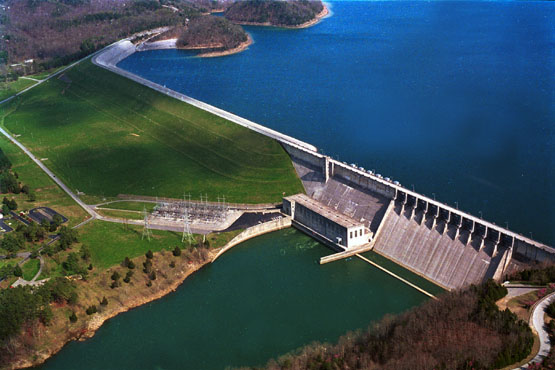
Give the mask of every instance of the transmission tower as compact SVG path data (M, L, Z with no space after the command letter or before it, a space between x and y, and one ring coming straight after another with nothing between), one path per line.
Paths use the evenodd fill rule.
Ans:
M183 222L184 222L183 227L182 244L186 241L188 241L190 245L194 240L194 238L191 232L190 227L188 212L186 208L185 208L183 216Z
M145 237L146 236L148 240L149 242L150 240L151 234L151 230L149 229L149 225L148 214L146 210L146 207L143 207L144 225L142 236L142 241Z

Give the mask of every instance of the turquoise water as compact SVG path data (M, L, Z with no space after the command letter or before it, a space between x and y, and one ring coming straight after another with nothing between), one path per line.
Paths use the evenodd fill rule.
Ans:
M396 1L376 2L332 2L333 16L309 29L293 30L247 27L255 43L244 53L221 58L194 58L190 52L171 50L137 53L120 63L120 67L209 103L314 144L325 152L349 163L353 162L395 179L408 187L453 205L457 202L460 208L502 225L507 221L511 229L551 244L555 243L554 148L555 96L555 3L550 1L484 2L447 1L414 2Z
M226 253L213 264L207 266L187 279L177 292L159 300L118 316L101 327L93 338L84 342L72 342L41 368L48 369L221 369L229 366L262 365L272 358L315 340L333 341L349 330L367 327L370 321L378 319L387 313L399 312L425 301L427 297L358 259L322 265L318 265L319 258L330 253L327 248L294 229L289 229L250 240Z

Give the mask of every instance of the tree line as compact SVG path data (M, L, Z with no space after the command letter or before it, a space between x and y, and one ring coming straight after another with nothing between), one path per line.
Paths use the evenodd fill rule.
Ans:
M9 193L18 194L22 193L27 194L28 200L32 202L36 200L36 196L35 192L31 190L29 186L20 183L18 173L12 170L12 163L0 147L0 193ZM14 210L17 209L17 203L12 199L10 204L4 196L2 211L4 215L8 214L10 210Z
M50 280L40 287L20 286L16 288L0 290L0 363L7 362L9 358L15 355L15 345L13 341L21 334L24 328L30 328L37 325L47 325L51 322L53 315L50 304L54 303L76 305L78 298L75 285L70 281L64 278L55 278Z

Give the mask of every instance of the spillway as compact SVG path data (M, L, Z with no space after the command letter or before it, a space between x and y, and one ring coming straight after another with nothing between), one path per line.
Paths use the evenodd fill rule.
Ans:
M308 195L322 204L363 224L371 237L370 244L374 251L449 290L461 288L492 278L498 280L513 269L519 266L555 259L555 249L439 202L404 188L399 184L354 166L342 163L322 154L287 144L282 143L289 154Z
M375 240L374 251L379 253L448 289L454 289L481 282L485 279L494 276L503 257L503 253L498 252L494 255L493 241L485 241L482 248L475 242L469 241L470 233L466 230L457 234L456 226L447 224L443 221L434 224L433 218L424 219L424 212L414 212L410 209L404 209L400 203L395 203L393 208L383 220L381 229Z

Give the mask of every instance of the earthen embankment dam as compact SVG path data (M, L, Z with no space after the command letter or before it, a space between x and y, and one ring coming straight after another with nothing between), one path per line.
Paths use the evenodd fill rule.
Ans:
M260 125L142 78L117 67L117 63L137 51L135 45L128 40L122 40L93 57L93 63L170 96L217 115L279 141L290 156L308 196L321 203L327 209L362 223L371 239L370 243L373 250L414 272L449 290L460 288L492 278L499 280L514 269L526 264L555 260L555 249L549 246L405 188L400 184L354 165L349 165L322 154L312 145Z

